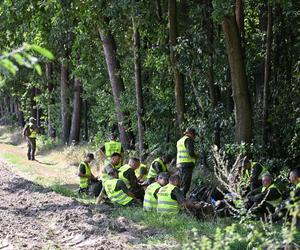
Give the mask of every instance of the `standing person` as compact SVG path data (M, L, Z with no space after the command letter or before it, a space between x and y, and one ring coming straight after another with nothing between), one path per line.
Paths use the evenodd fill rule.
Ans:
M39 130L36 123L36 119L32 117L29 119L29 123L26 124L23 130L23 135L25 139L26 137L28 150L27 154L28 160L35 160L36 142L36 138Z
M117 135L115 134L111 134L110 139L108 142L105 142L104 146L101 147L101 151L105 154L106 159L105 160L105 165L107 165L110 161L111 157L113 153L117 153L121 155L123 153L123 149L121 144L118 140L117 142ZM121 165L122 160L118 166L119 168Z
M102 186L97 177L95 177L92 173L90 164L94 159L94 155L91 153L87 153L86 157L85 157L84 161L81 162L79 166L79 173L78 175L80 179L80 188L79 193L84 193L88 194L90 193L96 197L98 196L101 190Z
M196 135L196 130L193 128L187 128L185 132L184 131L184 136L179 140L177 142L177 157L176 162L182 181L181 186L182 192L183 190L184 195L186 195L190 188L191 184L192 176L195 165L196 160L198 157L195 152L194 147L194 142Z
M168 172L167 166L172 160L172 156L168 154L164 154L164 155L155 159L151 164L147 177L147 183L150 184L156 181L155 180L155 179L159 173L164 172Z
M145 191L145 195L143 203L143 209L146 211L156 211L157 209L157 193L159 192L160 188L168 184L169 177L167 172L162 172L157 175L156 182L155 182L149 185Z

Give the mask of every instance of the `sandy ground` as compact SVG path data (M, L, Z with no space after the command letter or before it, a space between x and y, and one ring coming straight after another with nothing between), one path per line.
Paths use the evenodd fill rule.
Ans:
M167 249L163 246L147 246L143 244L142 236L152 232L122 217L114 219L110 215L111 208L101 208L101 212L94 205L84 205L70 198L64 197L48 189L33 183L15 174L11 169L14 167L0 160L0 249Z

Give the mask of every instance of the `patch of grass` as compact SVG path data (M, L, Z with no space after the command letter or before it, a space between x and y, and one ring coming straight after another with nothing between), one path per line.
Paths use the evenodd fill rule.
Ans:
M122 216L149 228L166 230L164 234L147 237L145 237L145 241L149 244L155 244L159 242L167 242L172 241L183 242L187 240L191 235L193 230L195 229L201 232L201 234L211 237L213 236L217 228L224 228L234 221L231 219L222 219L218 218L214 220L210 221L200 221L196 219L184 214L180 214L176 216L171 216L161 215L154 212L145 212L140 208L134 208L134 210L131 208L118 208L112 212L114 217Z

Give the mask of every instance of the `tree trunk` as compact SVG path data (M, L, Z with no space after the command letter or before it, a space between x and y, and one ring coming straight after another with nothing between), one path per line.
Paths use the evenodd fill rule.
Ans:
M234 16L225 16L223 20L222 25L228 53L228 58L230 66L232 89L233 96L235 108L235 139L237 143L245 142L246 143L250 143L252 139L252 115L249 95L245 69L242 54L241 42L238 29L235 18Z
M269 84L271 72L271 56L273 31L272 30L272 7L271 3L268 3L267 31L266 52L265 56L264 77L263 100L263 144L266 145L268 141L268 104L269 88Z
M88 141L88 101L86 100L84 100L84 140L87 141Z
M48 91L48 96L47 113L47 133L50 138L51 136L51 132L53 128L52 121L52 114L51 110L52 106L52 93L53 89L52 74L52 64L53 63L50 62L46 63L46 73L45 71L47 85Z
M133 21L133 26L134 32L133 36L134 50L134 64L135 86L136 95L137 107L137 113L138 127L139 149L139 154L140 158L142 157L144 149L144 134L143 113L143 101L142 88L141 69L140 48L140 36L134 20Z
M80 134L81 116L81 85L80 81L76 78L75 77L74 84L74 90L73 88L74 93L73 100L73 108L71 125L70 136L69 140L69 144L76 144L79 142L80 138Z
M160 0L155 0L155 11L156 17L158 22L161 23L163 19L162 18L162 12Z
M118 123L118 127L122 144L124 149L129 149L129 139L125 129L125 114L122 112L120 99L121 93L125 91L124 84L122 79L120 75L120 66L117 57L117 50L113 36L110 32L105 32L99 28L98 30L101 39L103 43L103 48L106 62L108 70L109 77L112 89L113 96L116 112Z
M177 123L180 128L184 121L184 88L183 77L179 70L178 69L178 57L174 49L177 43L177 28L176 5L176 0L168 0L168 8L169 30L169 35L170 53L170 57L171 67L173 72L173 76L175 85L175 99L176 103Z
M60 85L61 89L60 89L61 109L61 114L62 132L62 136L61 138L63 143L68 143L69 136L70 130L70 122L68 108L68 66L65 62L61 64L61 74Z

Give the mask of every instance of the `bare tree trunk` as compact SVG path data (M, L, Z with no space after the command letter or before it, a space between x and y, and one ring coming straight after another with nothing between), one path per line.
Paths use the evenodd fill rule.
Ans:
M264 74L264 78L263 99L263 144L266 145L268 141L268 104L269 88L269 84L271 72L271 56L273 31L272 27L273 23L272 18L272 7L271 3L268 3L267 31L266 52L265 59Z
M88 141L88 101L86 100L84 100L84 140L87 141Z
M52 120L52 114L51 110L52 102L52 93L53 89L52 74L53 73L52 64L53 63L49 62L47 63L46 64L46 73L45 71L47 85L48 91L48 96L47 113L47 133L50 138L51 136L51 130L53 129Z
M139 154L140 158L142 157L144 149L144 134L143 113L143 101L142 88L141 69L140 48L140 35L135 23L134 19L133 22L133 26L134 32L133 36L134 50L134 64L135 86L136 95L137 107L137 113L138 127L139 149Z
M155 12L157 20L159 23L162 22L162 12L160 0L155 0L155 7L156 11Z
M112 89L113 96L116 112L118 123L118 127L120 134L120 138L124 149L129 149L129 139L125 129L125 115L123 111L122 113L120 99L121 93L125 91L124 84L122 79L120 75L120 66L117 57L117 50L113 36L110 32L105 32L99 28L98 30L101 39L103 43L103 48L109 76Z
M244 63L243 61L241 43L239 33L235 18L234 16L225 16L222 23L227 49L231 75L232 89L233 96L235 108L235 139L237 143L245 142L247 143L251 142L252 138L252 115L249 95L245 69Z
M174 49L177 43L177 27L176 4L176 0L168 0L168 8L169 30L169 35L170 51L170 55L171 67L173 72L173 76L175 85L175 98L176 104L177 122L180 128L183 123L184 121L184 111L185 113L184 104L184 88L183 77L179 70L178 69L178 60L177 55Z
M62 134L61 140L62 138L63 143L68 143L69 136L70 130L70 122L68 108L68 66L65 62L61 64L61 72L60 87L61 111Z
M74 90L73 103L73 108L71 125L69 141L69 144L73 144L73 143L77 144L79 142L80 138L80 134L81 116L81 84L79 80L80 79L75 78L74 83L74 87L73 92Z

